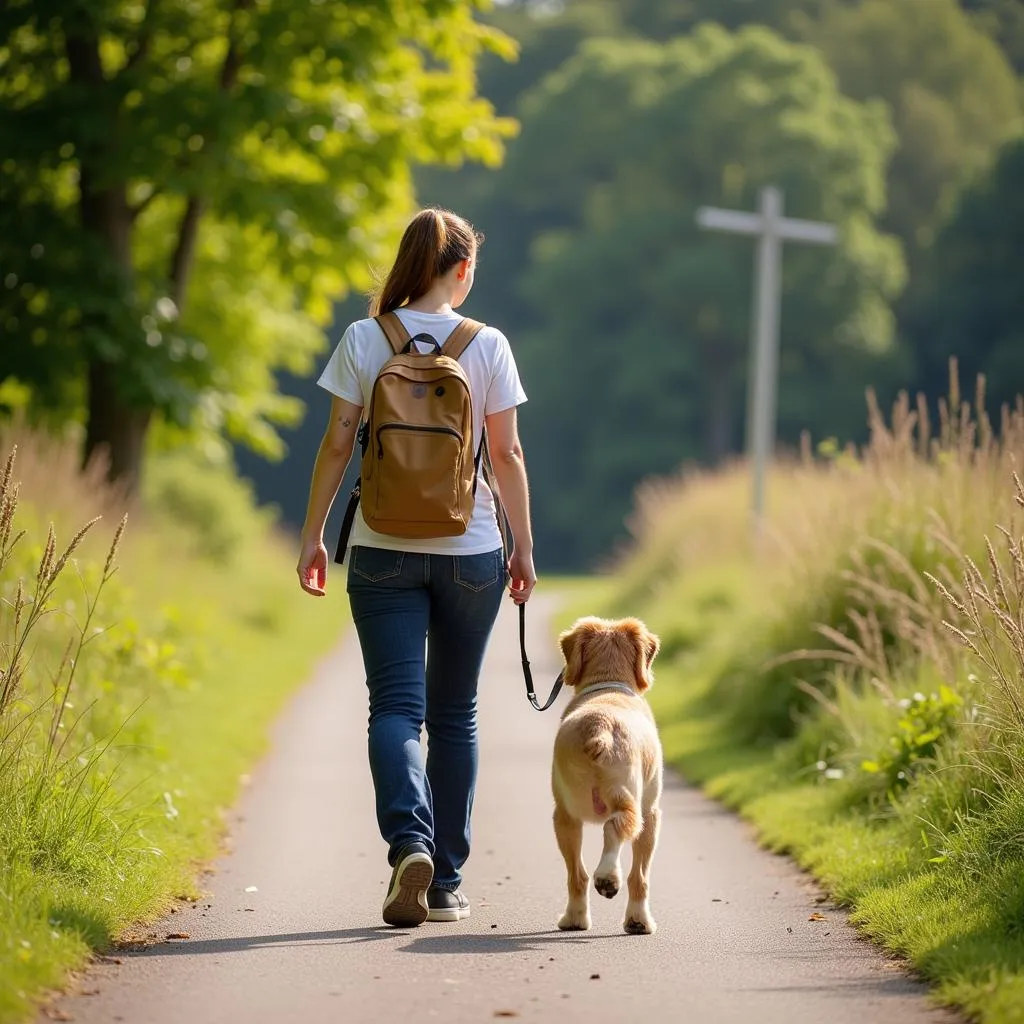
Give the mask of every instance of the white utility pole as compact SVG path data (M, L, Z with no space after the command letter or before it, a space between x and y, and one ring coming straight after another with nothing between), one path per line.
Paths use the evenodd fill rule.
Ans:
M754 213L702 206L697 212L697 224L703 228L753 236L758 240L755 258L755 292L752 322L752 368L748 398L747 423L747 449L754 466L753 509L756 528L760 531L764 516L766 468L775 445L776 398L778 382L778 365L782 242L789 240L828 245L837 243L838 233L835 225L824 223L783 217L783 194L777 187L767 186L760 190L760 212Z

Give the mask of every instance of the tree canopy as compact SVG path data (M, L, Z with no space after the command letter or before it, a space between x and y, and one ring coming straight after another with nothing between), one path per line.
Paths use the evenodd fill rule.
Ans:
M914 348L918 380L936 390L942 387L949 357L958 356L964 380L972 380L979 372L986 375L992 404L1011 403L1024 387L1024 290L1021 286L1021 249L1024 238L1024 140L1017 140L1005 147L992 170L964 191L954 216L941 232L929 257L928 284L916 296L908 315L908 334Z
M888 171L889 204L885 224L902 238L912 264L929 245L953 206L957 192L973 173L988 166L1004 139L1021 129L1020 85L999 46L979 28L954 0L861 0L856 4L831 4L820 21L806 23L805 37L820 49L837 74L844 94L860 99L880 98L890 106L899 143Z
M903 281L899 244L873 227L885 204L884 167L894 141L885 110L840 96L833 76L814 51L757 28L734 34L706 25L692 35L667 43L593 41L525 97L519 108L523 131L495 179L490 203L473 211L485 228L500 217L502 231L484 249L477 286L488 313L516 323L518 356L533 403L523 419L537 506L538 545L565 566L601 556L619 532L637 481L649 474L669 472L687 456L713 462L734 451L740 439L749 336L753 242L709 235L696 227L695 208L707 202L752 209L760 185L776 182L789 197L789 214L829 220L842 226L839 251L825 255L796 246L786 252L783 330L788 386L784 394L783 421L788 435L798 434L810 405L835 401L837 375L850 360L887 348L894 332L888 302Z
M337 296L353 283L363 284L413 202L410 165L433 161L456 163L466 157L495 164L513 126L475 93L475 63L484 48L510 54L510 40L474 20L472 0L328 3L321 0L231 0L21 0L0 11L0 258L5 277L0 293L0 375L27 382L42 409L86 421L86 453L106 446L116 475L135 476L153 413L182 428L223 432L273 453L279 446L273 425L295 417L298 407L275 391L274 369L308 370Z

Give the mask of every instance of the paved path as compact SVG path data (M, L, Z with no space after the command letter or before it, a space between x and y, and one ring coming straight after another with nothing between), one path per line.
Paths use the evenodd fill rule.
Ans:
M845 925L842 913L815 904L815 890L788 861L755 848L745 825L674 778L668 781L661 842L653 864L651 905L660 928L653 938L621 934L624 894L612 902L593 895L593 931L563 935L554 928L564 901L564 870L551 832L548 770L557 711L540 715L529 708L522 691L512 606L502 613L485 669L481 698L482 763L475 817L474 850L464 884L475 905L470 920L397 932L380 925L380 905L388 872L383 845L376 832L365 748L365 697L359 652L351 636L324 664L277 725L272 752L256 772L233 823L233 853L221 859L208 880L209 896L155 926L155 933L188 932L189 939L162 942L93 969L79 987L95 994L64 998L49 1013L88 1024L269 1024L330 1022L387 1024L436 1018L457 1024L504 1018L558 1022L685 1021L695 1024L891 1024L939 1024L955 1018L928 1007L921 988ZM530 648L539 680L553 678L557 664L541 601L534 600ZM591 872L600 852L600 832L592 827L584 842ZM827 921L807 920L818 909Z

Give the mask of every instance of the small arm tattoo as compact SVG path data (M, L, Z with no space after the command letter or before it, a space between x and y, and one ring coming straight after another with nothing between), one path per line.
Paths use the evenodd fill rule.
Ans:
M351 424L351 420L348 418L346 418L342 420L342 426L346 428L348 428Z

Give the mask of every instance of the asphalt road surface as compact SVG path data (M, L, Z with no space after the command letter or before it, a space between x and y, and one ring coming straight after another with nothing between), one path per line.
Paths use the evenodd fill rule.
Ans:
M474 847L463 885L474 906L468 920L401 931L384 927L379 914L389 870L376 828L365 748L366 697L358 646L350 633L296 698L275 728L272 751L256 771L232 819L230 847L205 880L207 895L145 930L150 940L98 963L41 1017L93 1024L269 1024L330 1022L387 1024L437 1019L458 1024L505 1018L549 1022L685 1021L700 1024L938 1024L958 1019L929 1005L924 988L846 925L843 912L816 901L818 890L787 860L756 848L747 826L669 774L663 805L663 827L652 870L651 907L659 927L655 936L627 936L621 930L626 894L609 902L592 892L593 930L560 934L555 926L565 900L564 867L553 838L548 774L559 705L542 715L530 708L523 691L512 605L500 617L481 681L481 766L474 820ZM546 616L552 607L537 598L530 604L530 649L539 690L560 664ZM587 827L584 856L592 874L602 848L599 829Z

